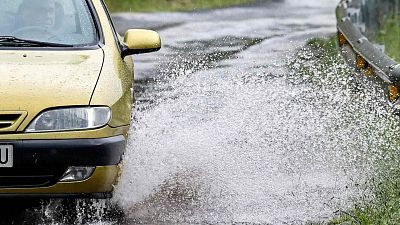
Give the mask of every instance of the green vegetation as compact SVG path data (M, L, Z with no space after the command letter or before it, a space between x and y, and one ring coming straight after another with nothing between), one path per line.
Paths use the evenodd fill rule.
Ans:
M381 174L376 179L371 181L367 184L372 190L371 199L366 196L357 203L354 208L346 212L341 212L340 216L331 221L328 225L398 225L400 222L400 169L395 168L399 166L394 161L398 162L398 160L393 160L393 162L387 163L380 169ZM390 164L395 166L389 167Z
M378 43L384 44L386 52L389 56L398 61L400 60L400 24L398 16L389 16L385 21L382 27L377 36L377 39Z
M345 64L345 63L339 52L336 37L334 36L327 39L319 38L310 39L304 48L297 52L296 56L288 63L288 67L292 72L290 78L291 81L298 83L308 82L318 86L325 85L325 83L333 83L339 78L336 76L343 76L352 72L346 67L335 67L334 64ZM336 75L334 76L327 76L328 73Z
M307 45L315 50L323 50L329 52L328 56L329 55L337 54L338 50L337 45L336 36L332 36L327 39L317 38L310 39L307 43Z
M111 12L143 12L166 11L189 11L199 9L206 9L224 7L254 2L256 0L105 0Z

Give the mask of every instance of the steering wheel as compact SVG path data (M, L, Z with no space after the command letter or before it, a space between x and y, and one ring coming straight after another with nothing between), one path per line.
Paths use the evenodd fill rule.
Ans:
M41 38L46 38L46 41L52 40L56 41L60 41L59 35L55 33L55 32L48 29L48 28L37 26L27 26L18 29L14 31L12 35L14 36L23 37L28 37L26 38L38 36ZM32 34L34 35L29 35Z

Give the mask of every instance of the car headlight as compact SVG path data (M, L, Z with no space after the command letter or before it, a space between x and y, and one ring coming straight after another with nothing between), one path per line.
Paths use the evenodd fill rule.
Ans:
M107 124L111 117L111 112L110 108L106 107L76 107L72 108L68 108L54 109L46 111L42 113L30 124L26 130L26 132L38 132L61 131L80 130L93 129L101 127Z

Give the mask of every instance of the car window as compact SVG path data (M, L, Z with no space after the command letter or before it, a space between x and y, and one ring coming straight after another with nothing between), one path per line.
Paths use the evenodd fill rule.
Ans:
M98 37L92 16L85 0L0 0L1 5L0 14L0 36L11 36L22 39L26 39L38 41L79 46L92 45L98 43Z
M114 24L111 17L109 13L109 11L104 1L102 0L101 1L102 5L104 10L106 14L110 25L112 29L115 41L117 43L118 47L118 48L121 52L121 42L120 42L121 40L119 39L119 35L115 28Z

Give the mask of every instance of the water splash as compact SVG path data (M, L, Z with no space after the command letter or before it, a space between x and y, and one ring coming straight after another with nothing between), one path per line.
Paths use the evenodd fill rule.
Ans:
M282 74L283 68L279 68L279 75L258 69L248 70L240 67L220 68L216 67L194 73L181 72L172 78L158 82L161 92L153 96L162 96L153 107L138 107L127 153L123 175L117 190L117 199L125 210L128 220L147 223L225 223L238 222L284 224L298 224L330 218L336 210L351 206L351 200L359 195L353 187L373 176L375 162L383 156L382 147L396 130L389 127L393 123L383 98L383 93L374 82L364 80L356 90L353 85L354 73L340 60L325 66L311 49L304 49L289 62L295 69ZM301 74L301 67L308 67L308 72Z
M33 199L33 200L24 202L23 200L16 203L32 207L23 209L21 212L16 212L17 216L13 215L9 222L3 216L0 224L27 224L50 225L86 224L89 225L103 225L122 224L124 216L122 211L118 207L117 205L108 200L67 200L69 199L61 200L42 200L38 201ZM13 204L8 203L9 207L13 207Z

